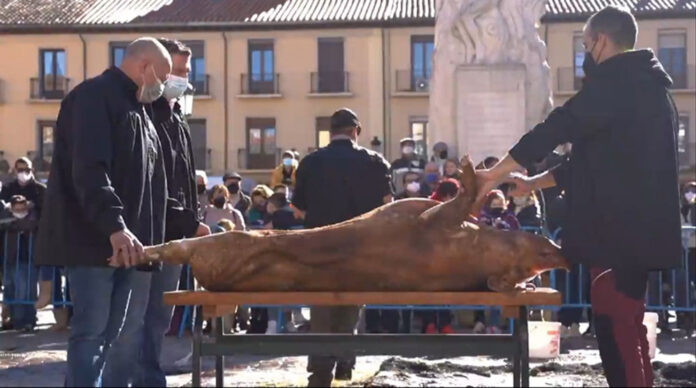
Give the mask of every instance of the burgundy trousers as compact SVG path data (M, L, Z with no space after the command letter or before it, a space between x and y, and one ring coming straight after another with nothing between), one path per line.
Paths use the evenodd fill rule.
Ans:
M618 270L593 267L590 271L591 281L591 301L596 335L605 376L610 387L648 387L653 385L653 372L649 354L649 347L647 339L647 330L643 323L648 273L644 271Z

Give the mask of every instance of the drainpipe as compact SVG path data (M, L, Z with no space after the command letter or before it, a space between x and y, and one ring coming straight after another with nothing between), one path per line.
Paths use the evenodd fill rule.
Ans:
M87 66L86 47L86 43L84 38L82 34L78 34L80 41L81 39L82 47L82 68L83 72L82 79L83 81L86 80L87 74Z
M382 65L382 72L383 90L382 89L383 98L383 153L386 159L390 160L391 128L391 120L390 97L391 86L390 77L389 43L388 39L390 35L386 29L382 27L381 32Z
M228 128L228 122L229 118L228 109L228 90L229 86L228 77L228 43L226 35L226 32L222 32L222 36L224 44L223 56L224 68L223 74L224 76L224 98L223 96L224 103L224 148L224 168L226 172L229 168L228 143L229 139Z

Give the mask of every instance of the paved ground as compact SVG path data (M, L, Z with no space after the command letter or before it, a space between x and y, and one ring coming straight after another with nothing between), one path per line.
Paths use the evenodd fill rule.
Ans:
M387 357L362 357L358 361L353 381L335 386L509 386L512 381L510 367L504 360L484 357L466 357L443 360L391 358ZM55 333L45 329L52 319L49 311L40 311L40 329L34 333L0 332L0 386L57 386L63 383L65 365L67 333ZM553 361L532 362L531 384L535 386L588 386L607 385L602 375L595 340L585 338L574 338L562 343L562 355ZM301 386L306 384L305 357L264 358L235 356L226 358L226 386ZM664 337L659 340L659 352L654 363L657 377L656 384L664 386L696 386L696 338L674 340ZM190 349L189 338L168 338L164 341L163 364L168 373L168 386L190 386L190 367L177 368L174 362L187 355ZM212 359L204 360L204 386L214 386Z

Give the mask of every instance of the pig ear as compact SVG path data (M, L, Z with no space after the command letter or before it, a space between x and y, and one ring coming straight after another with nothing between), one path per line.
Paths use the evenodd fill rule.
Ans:
M460 162L460 181L461 189L458 196L462 196L461 200L470 206L472 205L476 197L477 191L477 183L473 163L469 155L465 155ZM461 210L466 210L466 214L470 213L470 208Z

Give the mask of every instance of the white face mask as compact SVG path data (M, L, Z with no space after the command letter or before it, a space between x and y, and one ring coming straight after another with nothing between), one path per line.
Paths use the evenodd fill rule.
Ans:
M153 75L155 82L156 83L148 85L144 83L141 87L140 94L138 100L144 104L148 104L153 102L161 97L164 91L165 87L164 83L158 78L154 69L153 65L150 69ZM143 83L145 78L143 74Z
M410 192L415 193L419 191L420 189L420 183L418 182L412 182L407 184L406 189Z
M414 150L414 147L410 146L406 146L402 148L402 153L406 155L410 155L413 154Z
M684 194L686 201L690 203L695 201L696 199L696 192L690 191L691 192L687 192Z
M15 212L13 211L12 213L15 218L21 219L25 218L28 214L28 212Z
M19 183L24 184L28 182L32 179L33 175L31 172L21 172L17 174L17 178L19 182Z
M174 75L170 75L165 85L163 94L165 99L169 100L176 99L182 96L189 87L189 83L187 78L182 77Z

